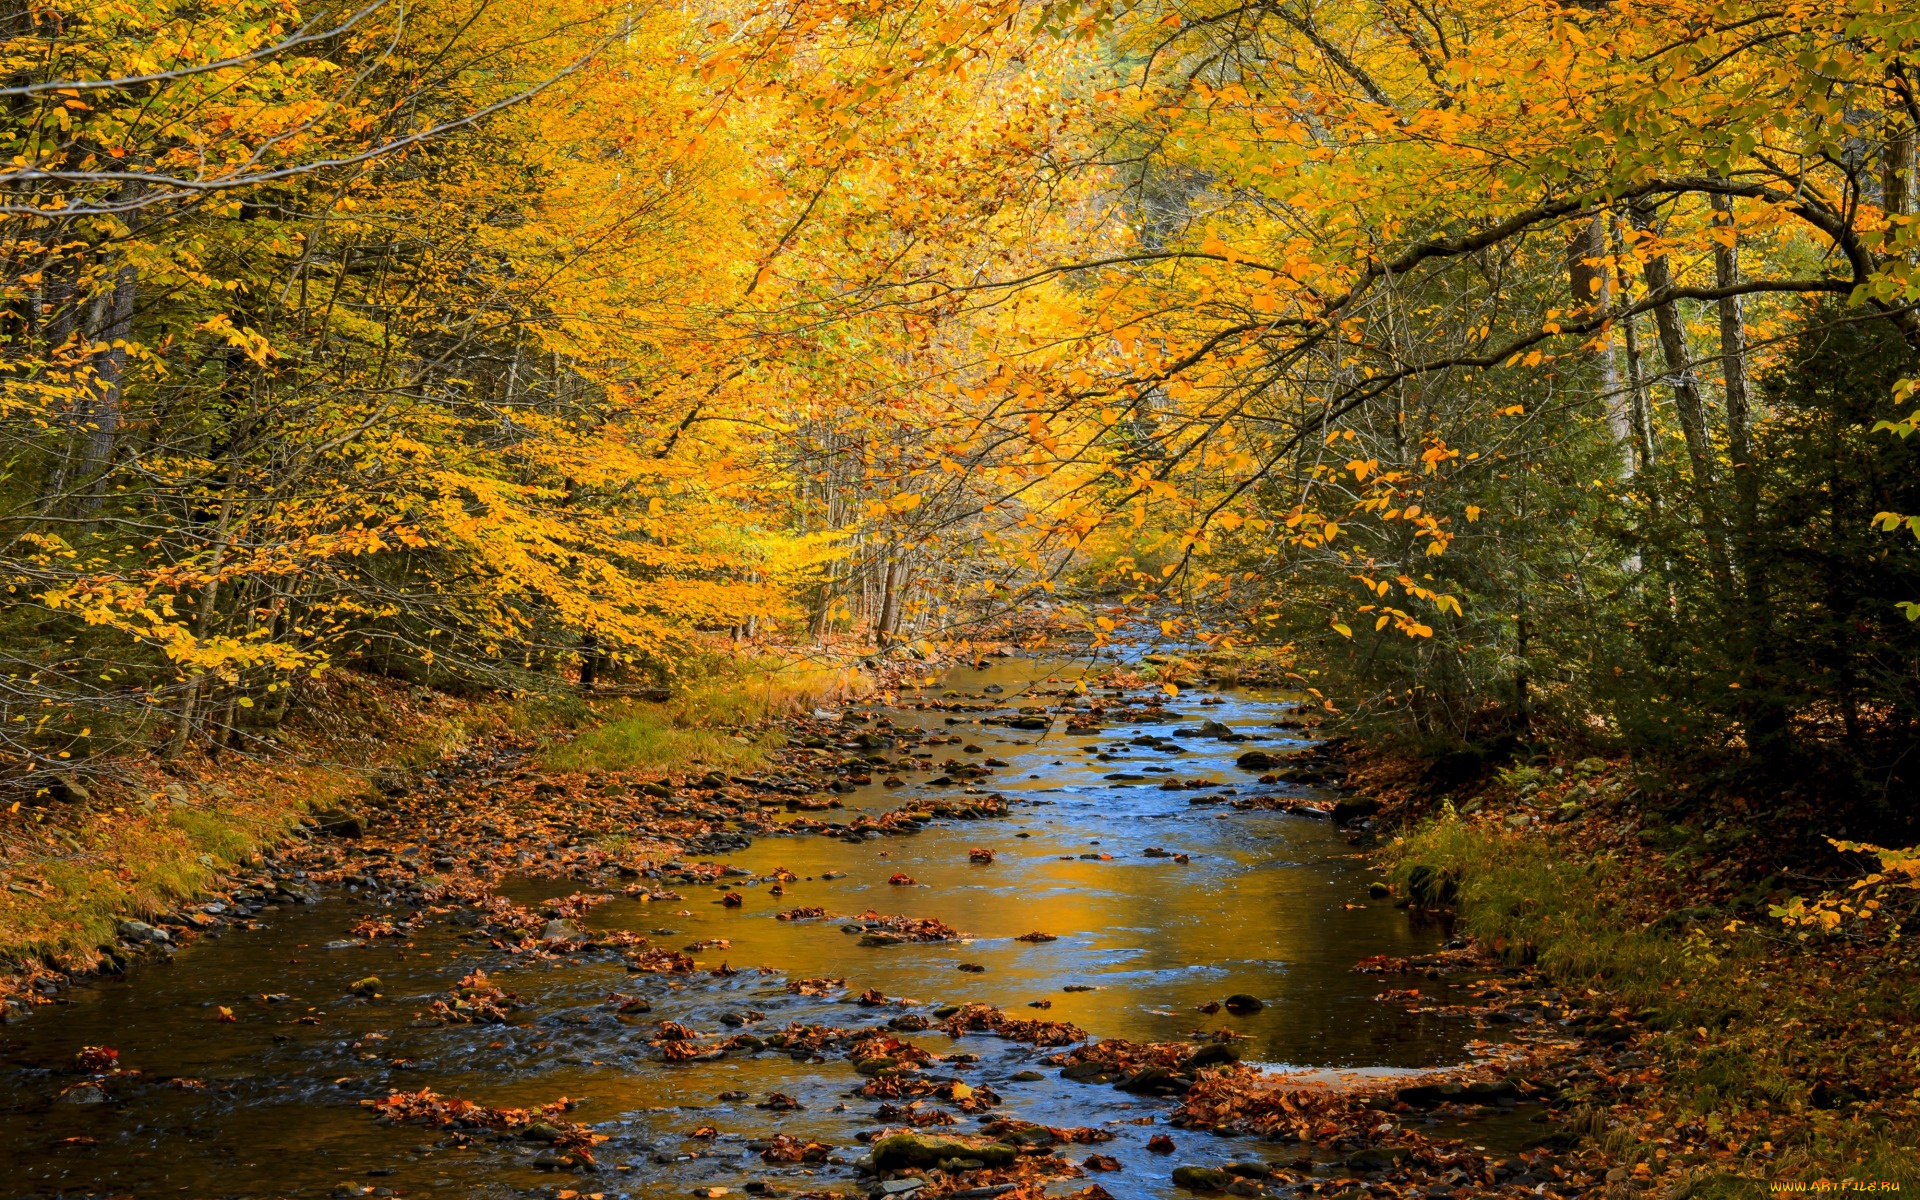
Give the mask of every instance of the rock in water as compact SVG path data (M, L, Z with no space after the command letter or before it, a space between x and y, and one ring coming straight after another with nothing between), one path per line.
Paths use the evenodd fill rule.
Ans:
M1426 1109L1435 1107L1443 1103L1459 1101L1465 1097L1466 1089L1458 1083L1444 1082L1433 1084L1416 1085L1400 1089L1396 1096L1397 1100L1412 1107Z
M1372 1147L1355 1151L1343 1161L1349 1169L1366 1172L1392 1169L1409 1157L1410 1153L1406 1147Z
M1189 1166L1175 1167L1171 1180L1178 1186L1200 1191L1221 1191L1234 1181L1234 1177L1227 1171L1217 1168Z
M360 817L356 814L344 809L335 808L318 810L313 815L320 833L330 836L351 839L360 838L364 832L364 826Z
M929 1167L948 1159L977 1159L991 1167L1005 1167L1015 1159L1016 1151L1012 1146L997 1142L973 1144L957 1138L905 1133L900 1133L879 1139L872 1144L870 1154L875 1172L910 1167Z
M1336 803L1332 811L1333 820L1338 824L1344 825L1352 821L1377 814L1380 809L1380 802L1374 799L1349 797L1342 799Z

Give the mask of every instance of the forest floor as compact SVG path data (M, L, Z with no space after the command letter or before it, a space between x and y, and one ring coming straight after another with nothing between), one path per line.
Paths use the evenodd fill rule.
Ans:
M822 694L872 685L853 665L768 660L755 670L699 681L669 701L606 693L591 700L497 694L459 695L350 671L334 671L310 684L295 717L255 754L194 752L169 760L147 755L114 763L109 774L62 798L43 796L0 807L0 968L0 1002L24 980L114 967L124 939L122 922L159 916L257 862L263 852L324 821L328 813L355 809L389 775L396 777L500 737L564 743L556 767L583 766L600 759L636 767L680 768L697 759L725 766L756 762L762 749L734 731L771 713L809 705Z
M224 875L286 840L310 813L341 807L366 792L377 770L432 761L489 731L529 723L531 712L504 699L465 699L350 672L336 672L312 684L302 708L266 755L190 754L170 762L150 756L126 760L65 796L28 798L0 811L0 962L16 963L13 984L60 971L112 968L122 921L156 916L183 900L219 886Z
M1774 1190L1887 1191L1920 1188L1920 976L1910 939L1874 942L1804 934L1767 912L1787 897L1788 867L1736 804L1715 821L1674 824L1663 817L1656 783L1622 763L1594 758L1506 773L1439 802L1404 758L1357 756L1349 784L1386 802L1373 821L1401 901L1456 914L1459 929L1509 961L1525 962L1568 992L1583 992L1595 1002L1589 1019L1613 1045L1568 1092L1567 1141L1607 1179L1679 1198L1748 1195Z

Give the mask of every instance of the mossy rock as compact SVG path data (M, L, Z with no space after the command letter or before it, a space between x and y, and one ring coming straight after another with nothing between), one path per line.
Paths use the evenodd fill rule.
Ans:
M1344 825L1352 821L1376 815L1382 806L1378 800L1370 798L1348 797L1337 801L1332 810L1332 818L1336 824Z
M1103 1082L1113 1077L1110 1069L1103 1063L1088 1061L1070 1064L1062 1070L1062 1077L1069 1080L1081 1082Z
M1410 1151L1404 1147L1372 1147L1358 1150L1347 1156L1344 1163L1349 1169L1366 1172L1390 1170L1396 1168L1410 1156Z
M1188 1166L1181 1166L1174 1169L1171 1179L1175 1185L1198 1191L1222 1191L1235 1181L1235 1176L1227 1171L1219 1168Z
M1457 898L1458 884L1451 874L1426 864L1415 864L1408 872L1406 878L1407 897L1416 904L1430 906L1450 904Z
M938 1165L942 1160L970 1158L978 1160L990 1167L1003 1167L1012 1163L1018 1153L1013 1146L997 1142L971 1144L958 1138L906 1133L900 1133L876 1140L871 1146L870 1157L876 1171L894 1170L911 1167L928 1167Z
M1243 1055L1239 1049L1229 1044L1213 1043L1201 1047L1179 1062L1179 1071L1185 1075L1202 1068L1226 1065L1239 1061Z

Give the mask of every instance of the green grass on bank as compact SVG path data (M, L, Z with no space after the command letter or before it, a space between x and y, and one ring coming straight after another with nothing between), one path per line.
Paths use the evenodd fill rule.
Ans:
M461 700L350 672L335 672L316 685L317 697L282 730L283 757L187 756L166 766L150 759L129 762L120 781L100 786L87 801L0 809L0 964L42 961L80 970L97 964L123 918L153 919L222 887L222 878L280 844L311 810L358 803L376 767L426 765L492 732L565 724L560 716L502 697Z
M1619 858L1584 859L1561 837L1511 833L1497 825L1447 817L1397 838L1388 853L1397 893L1450 894L1462 928L1517 962L1528 960L1569 995L1596 992L1595 1007L1630 1009L1655 1032L1648 1047L1660 1067L1660 1083L1637 1097L1629 1118L1671 1128L1684 1125L1712 1142L1713 1154L1638 1194L1698 1198L1766 1195L1769 1181L1877 1180L1919 1190L1920 1046L1912 1045L1913 1013L1920 1010L1920 981L1904 951L1802 944L1772 926L1727 928L1731 918L1664 919ZM1659 1178L1666 1146L1616 1113L1611 1120L1587 1113L1595 1141L1624 1166L1645 1162Z
M1751 938L1730 941L1674 936L1626 914L1622 901L1631 885L1617 859L1581 860L1547 838L1498 833L1492 825L1440 819L1397 842L1391 850L1396 894L1412 895L1423 866L1458 893L1454 903L1468 930L1487 944L1499 944L1510 958L1537 956L1537 966L1555 979L1606 990L1620 1003L1638 1009L1659 1009L1666 1019L1660 1023L1693 1025L1724 1020L1744 1007L1742 996L1707 984L1713 979L1726 977L1760 949Z
M41 961L82 969L96 964L98 948L113 942L121 919L153 919L219 886L219 878L279 843L309 809L340 803L364 788L364 782L349 774L310 766L273 771L256 768L227 776L239 786L212 790L195 781L186 784L180 803L162 792L118 805L101 804L85 812L56 812L53 820L33 820L46 814L25 810L12 816L0 861L0 960Z
M622 701L606 705L603 723L572 740L550 747L541 754L541 765L550 770L564 772L611 771L638 769L661 771L686 769L698 765L724 770L750 768L764 759L764 744L707 729L680 727L662 705Z
M665 702L615 698L594 704L598 723L571 740L548 747L540 756L541 766L554 771L687 770L698 767L726 770L747 769L763 761L766 750L782 744L777 732L750 732L751 727L766 720L836 702L866 692L871 683L859 672L848 669L757 663L746 669L728 670L699 681Z

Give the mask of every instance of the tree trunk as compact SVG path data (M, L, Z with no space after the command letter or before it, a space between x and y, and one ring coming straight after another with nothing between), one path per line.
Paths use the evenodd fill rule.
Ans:
M604 657L600 650L596 636L590 633L582 636L580 649L581 655L580 676L579 683L582 690L590 692L594 689Z
M898 564L894 554L890 551L886 560L881 602L875 633L875 643L882 650L889 648L892 641L894 625L897 619L897 585Z
M1724 527L1717 498L1717 479L1705 402L1693 372L1684 326L1675 303L1669 299L1653 309L1667 371L1688 452L1701 531L1705 540L1708 569L1716 592L1725 600L1732 601L1733 587ZM1669 264L1664 254L1646 260L1643 270L1650 292L1656 296L1674 286Z
M1613 303L1615 291L1611 275L1605 264L1608 253L1607 216L1597 212L1588 224L1573 235L1567 250L1569 282L1575 314L1604 313ZM1634 439L1633 398L1622 393L1619 349L1611 333L1599 352L1609 425L1622 452L1622 478L1632 478L1640 456Z
M1751 406L1746 367L1747 346L1742 305L1738 296L1724 296L1718 302L1727 432L1737 506L1738 536L1743 543L1750 540L1756 528L1759 492L1751 442ZM1726 290L1739 282L1738 246L1715 242L1716 286ZM1732 230L1731 204L1727 196L1715 195L1711 201L1723 227ZM1752 558L1750 545L1741 552L1743 560Z
M1738 297L1728 296L1718 301L1726 422L1735 496L1734 555L1741 574L1743 608L1739 637L1747 643L1745 692L1740 705L1751 751L1766 758L1782 747L1789 730L1787 714L1774 689L1773 672L1774 650L1766 555L1758 543L1760 486L1752 441L1752 409L1747 370L1747 344L1742 305ZM1739 282L1738 243L1730 238L1715 243L1715 286L1726 290ZM1734 225L1730 198L1717 195L1711 198L1717 221L1731 234Z
M838 561L829 562L826 575L819 587L819 594L810 623L810 637L817 642L823 640L831 627L831 619L836 593L836 584L838 576Z
M204 641L211 629L219 594L220 571L232 542L235 504L230 493L222 502L214 549L210 560L209 577L199 597L199 610L195 616L193 635L196 641ZM189 746L197 713L198 700L207 676L206 668L200 667L193 670L182 698L177 724L165 753L168 759L178 757Z
M1916 152L1916 131L1901 128L1897 118L1890 116L1887 123L1885 149L1882 164L1882 204L1884 211L1891 215L1913 215L1920 206L1920 196L1916 195Z
M102 299L100 318L96 323L98 340L104 346L94 359L93 395L87 414L86 437L78 479L89 480L85 509L92 512L104 497L104 472L110 463L121 419L123 384L128 357L126 342L130 341L138 277L135 268L123 265L117 273L114 287Z
M1636 317L1628 316L1622 320L1623 345L1627 365L1628 411L1634 449L1638 459L1638 471L1644 471L1651 467L1655 458L1651 419ZM1616 272L1618 294L1623 301L1631 301L1632 289L1624 265L1625 256L1623 236L1617 220L1612 228L1612 248L1617 265Z

